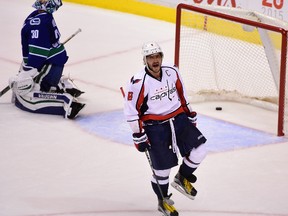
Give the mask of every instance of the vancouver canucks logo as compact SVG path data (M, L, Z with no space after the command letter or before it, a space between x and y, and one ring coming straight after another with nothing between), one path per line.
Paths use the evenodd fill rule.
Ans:
M34 18L30 20L30 25L40 25L40 21L41 22L39 18Z

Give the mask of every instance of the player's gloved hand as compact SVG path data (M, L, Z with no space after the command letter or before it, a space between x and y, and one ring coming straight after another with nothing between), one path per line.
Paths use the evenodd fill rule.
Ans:
M134 144L138 151L143 152L147 151L146 150L146 149L149 150L151 149L151 146L146 133L133 133L133 138Z
M197 112L193 111L188 115L189 122L190 121L196 128L197 124Z

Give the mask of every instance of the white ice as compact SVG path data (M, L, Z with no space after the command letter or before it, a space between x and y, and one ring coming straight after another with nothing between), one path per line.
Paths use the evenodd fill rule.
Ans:
M11 91L0 97L0 216L133 216L161 215L156 211L157 201L150 187L151 170L144 154L138 153L134 147L103 138L82 129L76 121L66 120L59 116L42 115L23 112L10 103ZM165 60L173 62L174 40L174 24L146 18L97 8L65 3L54 15L63 40L79 28L83 31L66 44L66 48L70 57L64 73L71 76L79 87L85 91L82 100L87 106L80 115L85 116L122 109L123 102L119 87L125 86L130 77L142 67L141 46L143 42L152 40L160 42L165 54ZM175 205L181 216L195 215L202 216L242 216L246 215L261 216L281 216L288 215L288 143L280 143L209 154L197 171L198 180L195 185L200 193L194 201L190 200L171 188ZM1 37L0 44L0 85L2 90L7 84L9 78L17 73L21 60L20 32L23 21L32 10L31 6L34 1L22 0L0 0L1 9L0 18ZM226 102L206 102L192 105L201 114L266 132L276 135L277 113L242 104L237 104ZM215 106L223 106L222 112L215 111ZM178 169L174 168L171 175L172 178ZM109 122L102 126L109 128Z

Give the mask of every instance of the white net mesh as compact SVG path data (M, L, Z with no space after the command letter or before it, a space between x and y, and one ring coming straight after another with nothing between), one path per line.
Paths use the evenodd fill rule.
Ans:
M216 100L232 100L247 103L278 111L281 56L281 43L282 35L273 31L240 23L236 20L232 21L225 19L185 9L183 9L181 15L181 19L179 45L179 66L184 82L189 94L191 101ZM249 20L263 23L269 25L274 25L287 29L287 24L260 14L239 9L210 6L205 6L205 9L215 11ZM286 106L285 107L285 120L287 115Z

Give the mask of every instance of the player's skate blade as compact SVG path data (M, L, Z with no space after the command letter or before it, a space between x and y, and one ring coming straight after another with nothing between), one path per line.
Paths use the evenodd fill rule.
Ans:
M158 211L162 213L163 215L164 216L179 216L178 212L177 211L173 205L166 201L160 200L158 202Z
M171 186L187 197L193 200L195 199L195 196L192 196L192 195L185 192L185 191L181 186L174 182L173 183L172 181Z

